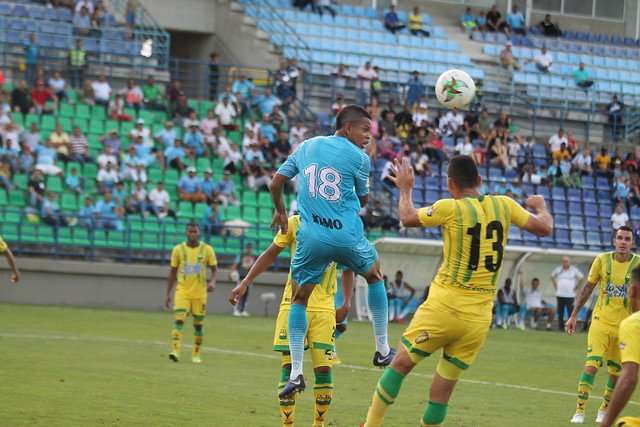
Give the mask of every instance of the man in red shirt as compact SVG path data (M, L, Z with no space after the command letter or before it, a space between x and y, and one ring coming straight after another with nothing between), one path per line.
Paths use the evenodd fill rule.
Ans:
M57 106L57 98L52 92L49 88L47 88L42 80L38 80L34 89L32 89L31 94L32 101L36 109L37 113L51 113ZM54 102L53 108L46 106L46 103L50 100Z

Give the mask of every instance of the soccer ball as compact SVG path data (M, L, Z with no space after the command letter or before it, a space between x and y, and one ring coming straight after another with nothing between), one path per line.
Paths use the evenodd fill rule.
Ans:
M448 108L454 108L463 109L467 107L475 96L476 88L474 81L467 73L461 70L452 69L442 73L437 80L435 87L436 96L439 102L444 106Z

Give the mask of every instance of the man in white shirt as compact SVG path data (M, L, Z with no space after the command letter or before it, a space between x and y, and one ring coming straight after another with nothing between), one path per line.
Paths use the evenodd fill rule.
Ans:
M364 107L368 105L371 89L371 85L372 81L377 77L377 73L373 68L370 61L366 61L364 65L359 68L357 72L356 91L356 100L357 104Z
M88 12L93 15L94 10L94 6L92 1L90 0L79 0L76 2L75 9L75 13L79 13L80 11L83 7L87 8Z
M104 106L105 108L108 106L111 93L112 90L110 84L107 82L106 75L100 74L97 81L93 81L91 85L94 93L94 100L96 104Z
M473 145L470 140L469 137L465 137L464 140L459 140L458 144L454 147L455 152L459 155L472 156L474 149Z
M150 209L157 217L162 218L166 217L168 215L174 216L169 208L170 198L169 194L164 188L164 182L158 182L156 188L152 189L149 193L148 197L151 204Z
M534 57L533 61L535 64L538 70L546 73L549 72L553 63L553 58L550 53L546 47L542 47L540 53Z
M526 309L526 313L533 316L532 326L535 330L538 320L546 315L547 319L546 329L550 331L554 315L554 308L549 304L545 302L542 296L542 293L539 288L540 283L538 278L533 278L531 282L531 290L524 290ZM520 325L524 327L524 324Z
M611 226L614 231L621 227L629 224L629 217L625 210L623 203L618 203L615 208L614 212L611 216Z
M589 175L593 173L592 164L591 149L585 148L579 152L573 160L572 163L581 173L583 175Z
M216 106L215 113L218 117L222 127L228 130L235 130L235 127L233 121L237 114L235 108L229 101L228 97L224 97L221 103Z
M549 147L551 152L553 153L560 150L561 146L564 143L568 147L568 140L564 134L564 130L561 128L559 128L558 133L551 136L548 141Z
M565 313L565 308L570 315L574 307L574 301L577 289L580 287L584 279L584 275L579 269L574 266L570 265L570 260L568 256L562 257L562 265L557 267L551 274L551 281L553 286L556 291L557 304L558 326L560 331L564 331Z
M461 130L464 122L464 115L456 108L452 109L454 110L449 110L440 121L439 129L442 135L448 136L457 135L459 130Z
M101 170L106 168L109 163L113 165L117 165L118 161L117 157L113 154L111 148L107 146L105 146L102 153L97 157L97 162Z
M111 190L115 184L119 181L119 177L117 172L113 166L114 165L110 162L106 164L105 169L100 169L97 175L96 180L98 184L101 188L103 192Z
M134 141L139 137L142 137L143 145L146 147L153 147L153 142L151 138L151 134L150 129L144 126L145 122L144 119L141 118L136 121L135 127L131 130L130 135L131 140Z

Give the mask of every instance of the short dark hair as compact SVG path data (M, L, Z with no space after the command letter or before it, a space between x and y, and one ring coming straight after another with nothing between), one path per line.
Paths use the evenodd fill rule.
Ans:
M539 282L539 279L536 277L535 276L532 280L532 284L534 282Z
M633 234L633 229L630 227L626 225L623 225L616 229L615 235L616 234L620 231L625 231L629 232Z
M459 155L453 157L450 161L448 169L448 177L453 180L460 189L475 188L479 183L479 173L476 164L470 156L463 155Z
M193 228L200 228L200 225L196 222L192 222L194 221L187 223L186 229Z
M346 123L357 121L363 118L371 119L371 115L362 107L358 105L352 104L344 107L338 114L336 120L336 129L339 130L343 128Z

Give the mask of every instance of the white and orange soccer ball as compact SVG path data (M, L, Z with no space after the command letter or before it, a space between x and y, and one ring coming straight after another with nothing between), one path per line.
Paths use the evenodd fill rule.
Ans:
M474 81L467 73L461 70L453 69L441 73L437 81L435 87L436 96L439 102L447 108L453 108L464 109L469 105L475 96L476 88Z

